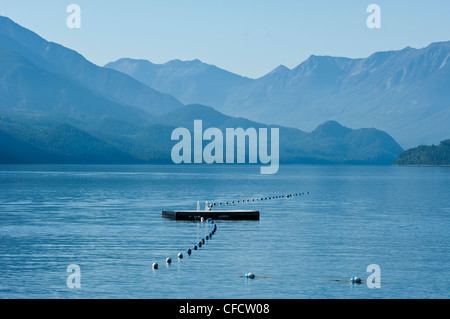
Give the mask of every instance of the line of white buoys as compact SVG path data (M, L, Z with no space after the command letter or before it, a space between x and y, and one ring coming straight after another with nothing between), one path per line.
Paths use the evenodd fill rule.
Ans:
M266 197L256 198L237 200L219 202L215 202L209 203L207 207L211 208L215 206L230 205L238 204L242 203L242 204L250 202L261 201L277 199L284 198L290 198L303 195L309 195L309 192L298 192L300 193L295 193L283 195L278 195Z
M186 252L189 257L191 255L193 251L198 250L203 246L201 245L205 245L207 240L210 240L217 230L217 226L210 217L209 219L208 217L207 222L212 225L208 233L196 244L191 248L187 248ZM170 265L172 261L170 257L166 258L166 265ZM153 263L152 265L152 269L158 269L158 263ZM185 256L181 253L177 253L179 254L177 256L179 260L183 258Z
M259 278L276 279L283 279L287 280L291 279L296 280L317 280L334 282L349 283L353 285L360 285L366 280L364 280L359 277L352 277L349 279L323 279L313 278L305 279L301 278L283 277L277 277L261 276L257 276L250 272L245 274L237 277L240 277L238 278L251 279ZM390 282L371 282L374 283L382 283L386 284Z

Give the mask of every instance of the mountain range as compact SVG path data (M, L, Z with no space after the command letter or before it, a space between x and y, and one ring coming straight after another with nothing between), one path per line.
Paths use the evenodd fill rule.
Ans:
M293 69L281 65L262 77L255 79L243 77L204 63L198 60L190 61L170 61L164 64L155 64L144 60L122 59L106 64L106 68L114 69L127 74L147 85L160 91L174 96L184 103L200 103L212 106L224 114L243 117L266 124L277 124L309 131L328 120L334 120L350 127L375 127L389 133L404 147L411 147L423 143L436 143L450 136L450 42L438 42L421 49L407 48L397 51L377 52L366 58L353 59L349 58L313 55Z
M245 87L254 86L256 80L242 77L196 60L191 62L171 61L157 71L152 83L147 83L143 77L151 73L152 63L143 62L150 69L142 69L142 78L138 77L138 67L135 73L95 65L76 52L57 44L49 42L33 32L24 28L5 17L0 18L0 163L170 163L170 149L175 144L171 139L171 133L175 127L192 128L194 119L203 119L204 127L233 128L280 127L280 163L334 163L391 164L402 150L398 143L386 132L373 128L351 129L327 118L308 132L298 129L302 125L283 126L276 123L277 117L292 118L292 113L282 111L282 107L272 109L272 114L267 113L262 122L220 112L227 104L219 104L220 99L227 101ZM279 68L268 77L291 70ZM219 102L212 107L203 105L209 101ZM186 103L190 99L203 102ZM171 94L181 95L180 100ZM168 90L180 90L176 94ZM173 70L166 74L167 67ZM355 127L371 127L365 125Z
M127 58L123 58L113 62L106 64L105 68L113 69L124 73L157 90L174 96L183 103L188 104L201 104L220 108L229 95L236 89L252 82L250 78L243 77L219 68L213 65L204 63L199 60L188 61L174 60L168 62L164 64L154 64L146 60L136 60Z
M180 107L182 103L172 96L164 94L149 87L123 73L100 67L90 62L77 52L57 44L45 40L33 32L18 25L8 18L0 16L0 47L4 50L8 50L20 55L31 64L47 73L51 73L65 80L89 90L94 94L113 102L142 109L153 114L161 114ZM16 98L21 99L20 93ZM31 100L24 101L33 103Z
M104 116L94 121L85 122L72 118L65 118L64 123L59 119L35 113L31 116L4 113L0 118L0 163L53 163L102 164L171 163L171 149L175 143L171 139L172 131L178 127L187 127L192 133L194 120L202 119L204 128L216 127L224 131L229 127L246 129L251 127L257 129L263 127L278 127L280 131L279 153L280 163L329 164L367 164L390 165L403 150L387 133L374 129L361 129L353 130L342 126L337 122L329 121L319 126L310 134L297 129L274 126L269 126L244 119L227 116L209 107L201 105L188 105L167 114L152 117L153 124L138 125L108 116Z

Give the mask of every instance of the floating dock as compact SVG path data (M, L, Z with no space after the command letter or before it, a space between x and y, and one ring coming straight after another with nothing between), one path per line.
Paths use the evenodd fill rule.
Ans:
M196 220L202 217L205 219L210 218L214 220L259 220L260 215L259 211L249 210L191 210L181 210L179 211L162 211L162 218L168 218L178 220Z

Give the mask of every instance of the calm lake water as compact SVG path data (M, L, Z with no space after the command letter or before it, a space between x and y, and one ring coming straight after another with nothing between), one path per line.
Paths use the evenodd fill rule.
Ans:
M116 166L2 165L0 172L0 298L227 298L450 298L450 167L315 166L303 165L281 165L277 175L260 175L257 166ZM216 221L217 233L198 251L187 257L185 249L190 248L208 233L211 225L207 223L167 220L160 216L163 209L196 208L197 201L228 201L285 195L300 192L306 195L236 205L232 208L257 209L261 212L261 221ZM381 287L370 289L364 280L372 274L366 270L371 263L380 266ZM68 289L67 284L69 264L79 264L81 288ZM355 285L345 281L354 276L362 278L364 283ZM249 272L259 276L252 280L239 277ZM160 265L158 270L151 269L154 261ZM164 260L172 257L172 263L167 267ZM180 251L186 256L180 260L176 258Z

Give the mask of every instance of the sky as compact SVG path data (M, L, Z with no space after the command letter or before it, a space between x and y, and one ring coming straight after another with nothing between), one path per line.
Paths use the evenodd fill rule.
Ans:
M123 57L149 60L154 63L164 63L172 59L189 60L197 59L252 79L260 77L282 64L292 69L312 55L323 55L362 58L378 51L397 50L407 47L422 48L433 42L450 41L450 1L446 0L344 0L276 0L127 0L0 0L0 14L35 32L47 40L58 43L77 51L92 62L100 66ZM81 9L81 28L68 29L66 22L69 15L66 11L69 4L77 4ZM368 28L366 21L370 14L366 8L371 4L377 4L381 11L381 28Z

